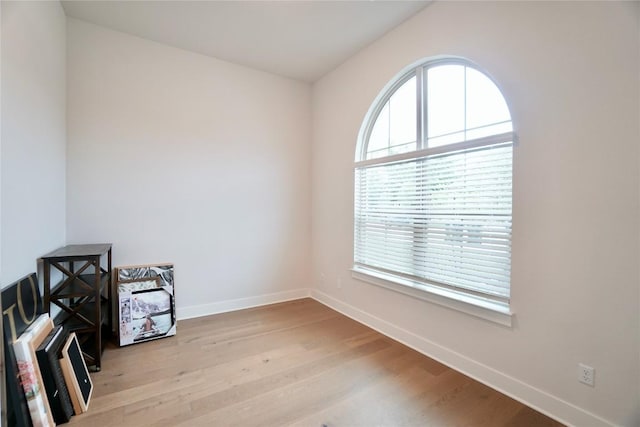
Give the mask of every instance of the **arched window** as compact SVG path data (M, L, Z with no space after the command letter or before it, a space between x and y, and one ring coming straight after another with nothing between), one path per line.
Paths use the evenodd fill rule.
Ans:
M373 104L361 128L355 162L355 196L354 271L393 283L487 307L496 311L509 312L511 255L512 193L512 149L515 136L507 103L493 80L465 59L425 61L392 81Z

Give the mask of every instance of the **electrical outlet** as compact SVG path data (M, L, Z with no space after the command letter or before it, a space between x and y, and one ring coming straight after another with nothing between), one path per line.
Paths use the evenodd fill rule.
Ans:
M578 366L578 378L579 382L592 386L594 386L595 376L595 368L579 363Z

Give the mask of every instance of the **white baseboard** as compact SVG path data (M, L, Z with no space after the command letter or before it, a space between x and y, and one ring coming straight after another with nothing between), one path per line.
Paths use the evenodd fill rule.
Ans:
M310 290L307 288L292 290L244 298L222 301L213 303L183 307L176 308L177 319L181 320L239 310L298 299L304 298L310 296Z
M379 318L334 298L316 289L310 289L310 296L319 302L389 337L470 377L521 402L526 405L560 422L568 425L597 427L614 425L600 417L561 399L483 364Z

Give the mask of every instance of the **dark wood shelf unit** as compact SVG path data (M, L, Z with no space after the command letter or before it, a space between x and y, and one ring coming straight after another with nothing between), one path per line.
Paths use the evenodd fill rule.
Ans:
M94 290L95 282L95 276L92 274L88 274L84 275L81 275L75 278L66 280L57 284L55 287L50 290L51 295L56 295L60 298L71 298L82 297ZM100 277L100 290L102 294L106 288L110 279L110 275L102 270Z
M71 312L63 311L58 314L55 319L57 324L62 324L68 332L82 332L93 331L97 326L94 316L96 312L96 305L92 299L80 302L71 309ZM108 323L108 319L109 305L107 301L103 300L99 309L101 316L99 325L104 325Z
M60 312L54 319L55 324L62 324L68 332L76 332L87 364L94 367L97 372L101 370L101 357L106 341L111 333L113 324L111 305L113 300L112 291L112 260L111 243L103 244L69 245L58 249L43 256L44 302L46 310L50 313L53 306L60 307ZM62 274L62 279L56 284L51 283L53 270Z

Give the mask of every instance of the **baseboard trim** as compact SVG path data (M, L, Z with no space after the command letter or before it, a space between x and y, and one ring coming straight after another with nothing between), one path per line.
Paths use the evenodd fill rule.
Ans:
M243 298L222 301L213 303L183 307L178 307L176 310L178 320L183 320L239 310L293 300L309 297L311 291L307 288L293 290Z
M310 289L310 297L327 306L377 331L482 383L564 424L572 426L586 426L597 427L614 426L610 422L598 416L548 393L527 384L519 380L469 358L463 355L370 314L351 305L343 302L317 289Z

